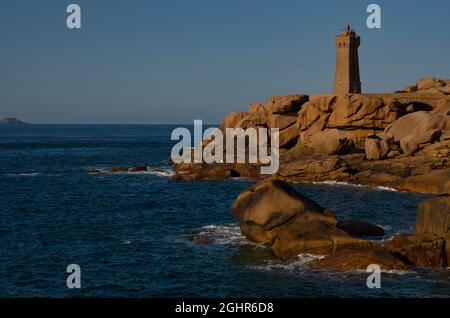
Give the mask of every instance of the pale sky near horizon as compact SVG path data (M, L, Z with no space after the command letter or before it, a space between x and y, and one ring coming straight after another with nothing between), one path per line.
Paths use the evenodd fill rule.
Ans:
M245 110L250 102L265 102L268 97L293 93L322 93L331 91L335 59L334 37L349 22L362 37L359 53L363 92L391 92L402 88L425 76L450 77L450 18L450 2L446 0L417 1L355 0L340 1L198 0L143 1L139 0L0 0L0 117L14 117L33 123L193 123L193 119L201 119L206 123L218 123L227 112ZM82 12L82 30L69 30L66 26L66 6L71 3L80 4ZM366 28L366 6L371 3L380 4L382 11L382 28L378 30Z

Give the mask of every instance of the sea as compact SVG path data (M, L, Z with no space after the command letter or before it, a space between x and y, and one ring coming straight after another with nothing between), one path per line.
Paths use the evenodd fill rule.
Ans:
M330 297L450 297L450 269L414 269L409 272L392 271L381 273L381 288L368 288L366 282L370 274L365 271L340 272L329 270L313 270L306 267L320 255L301 255L285 262L275 258L268 247L250 242L243 237L229 208L239 192L256 182L241 178L222 180L189 181L171 180L172 172L168 159L175 141L170 139L173 125L21 125L17 126L0 126L0 297L282 297L307 298ZM399 233L413 232L417 205L433 195L403 192L381 187L375 188L331 182L293 185L298 191L332 210L339 219L351 218L378 224L386 230L386 237L369 239L386 240ZM67 288L68 268L72 263L80 267L81 288ZM143 172L110 173L109 168L118 165L131 167L146 163L148 170ZM97 169L97 174L88 173Z

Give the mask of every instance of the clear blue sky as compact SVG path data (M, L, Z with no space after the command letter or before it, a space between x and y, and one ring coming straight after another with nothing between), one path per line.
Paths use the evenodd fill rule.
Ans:
M416 1L373 1L355 0L340 1L188 0L125 0L1 0L0 19L0 117L16 117L33 123L192 123L194 119L202 119L208 123L218 123L225 113L246 109L250 102L264 102L269 96L293 93L311 93L330 92L335 59L334 36L349 22L361 36L360 59L361 76L364 92L387 92L399 89L427 75L450 78L450 0ZM382 30L371 30L366 27L366 6L375 2L382 7ZM71 3L80 4L82 11L82 30L66 29L66 6Z

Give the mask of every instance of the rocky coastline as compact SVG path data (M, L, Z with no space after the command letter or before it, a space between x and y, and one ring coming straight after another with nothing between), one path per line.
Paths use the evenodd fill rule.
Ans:
M448 161L450 157L450 80L443 80L431 77L420 80L415 84L391 94L367 94L327 95L311 96L300 94L269 98L265 104L251 104L246 112L234 112L226 115L220 127L222 129L255 127L278 128L280 132L280 167L276 177L284 181L304 183L326 181L337 181L372 186L382 186L407 191L441 194L450 192L450 167ZM268 177L259 173L259 164L214 164L182 163L172 166L175 173L174 179L190 180L219 179L238 176L256 179Z
M288 259L301 254L313 254L326 256L308 266L315 269L330 268L342 271L367 268L370 264L378 264L382 270L398 270L407 271L415 267L424 267L447 268L450 260L450 198L447 194L427 200L420 204L417 211L415 231L412 235L400 234L386 241L373 241L366 238L370 236L384 236L384 230L378 226L356 220L338 220L330 209L322 206L299 193L285 182L273 178L269 178L258 183L240 193L232 205L232 211L241 229L242 234L253 242L270 245L274 255L282 259Z
M270 245L274 255L284 260L305 253L326 256L310 265L311 269L331 268L342 271L367 268L369 264L377 264L384 270L409 270L413 267L431 267L446 268L450 262L450 129L450 81L430 77L420 80L416 83L392 94L355 94L310 96L301 94L269 98L265 105L251 104L246 112L236 112L226 115L220 129L255 127L278 128L280 132L280 167L276 174L268 177L259 174L259 164L216 164L182 163L173 165L174 179L183 180L225 179L231 177L243 177L263 180L239 194L232 206L232 211L245 237L257 243ZM412 235L402 234L383 242L368 240L360 237L366 235L384 235L384 231L378 226L355 220L337 220L330 209L322 207L317 203L295 191L287 182L307 183L322 181L333 181L372 186L381 186L407 191L432 193L439 196L418 205L415 230Z
M226 115L220 127L223 132L226 128L279 128L280 157L278 173L269 176L260 174L260 164L224 163L185 163L173 164L173 180L187 180L191 181L242 177L261 180L239 194L231 208L243 235L250 241L270 246L274 255L282 259L288 259L303 254L316 254L325 256L309 266L314 269L329 268L340 270L366 269L369 264L377 264L384 270L409 270L414 267L428 267L445 268L450 265L450 81L429 77L392 94L338 94L314 96L299 94L269 98L265 104L251 104L246 112L234 112ZM378 226L356 220L337 220L331 209L326 208L297 192L287 183L306 183L332 181L371 186L387 187L399 190L436 194L435 198L424 201L417 209L415 233L395 236L386 241L368 240L366 236L384 236L384 230ZM147 168L143 165L133 168L113 167L110 172L134 172L143 171ZM205 146L209 141L203 141L201 147Z

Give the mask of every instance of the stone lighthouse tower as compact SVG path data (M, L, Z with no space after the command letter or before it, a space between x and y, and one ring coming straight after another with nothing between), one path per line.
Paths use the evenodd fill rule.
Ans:
M342 94L357 93L361 93L361 86L359 70L358 49L360 45L360 37L352 30L347 23L346 29L337 36L335 37L336 53L336 62L333 89L333 93Z

